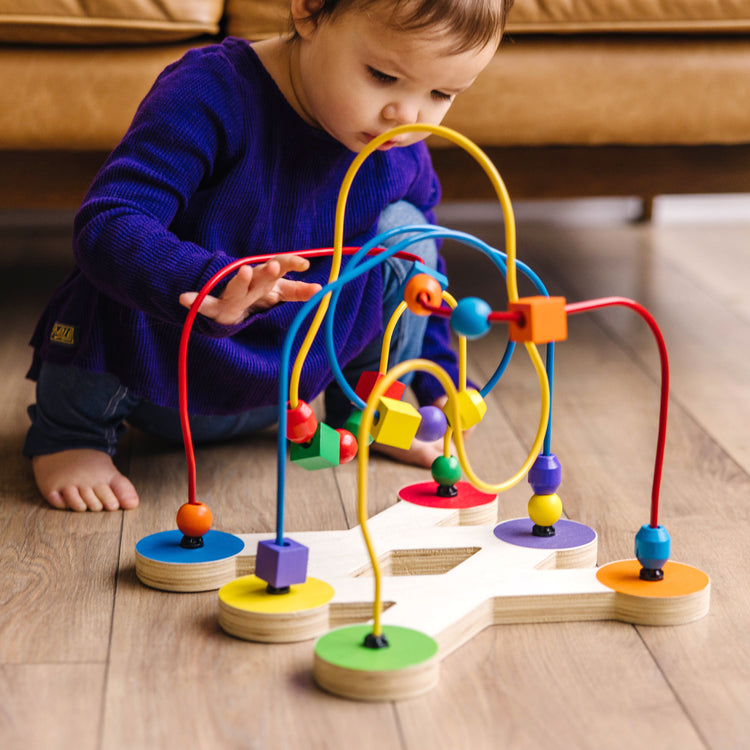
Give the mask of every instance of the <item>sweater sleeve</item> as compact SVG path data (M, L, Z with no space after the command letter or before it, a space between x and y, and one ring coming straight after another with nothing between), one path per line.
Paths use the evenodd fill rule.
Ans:
M169 323L182 323L187 312L178 303L180 293L200 290L210 277L233 259L179 238L170 228L174 219L184 211L191 197L229 161L237 147L233 133L239 133L238 93L228 64L220 55L193 50L162 73L138 109L128 132L97 175L74 221L74 249L78 266L95 287L118 302ZM228 328L205 320L200 325L215 336L232 332Z

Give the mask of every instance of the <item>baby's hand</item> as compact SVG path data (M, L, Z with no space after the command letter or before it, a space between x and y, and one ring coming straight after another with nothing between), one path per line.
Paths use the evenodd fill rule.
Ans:
M285 274L293 271L300 272L309 269L309 260L295 255L281 255L258 266L243 265L239 268L237 273L227 284L220 297L206 296L199 308L200 313L222 325L237 325L255 312L269 308L282 301L307 301L321 289L320 285L283 278ZM189 309L197 297L198 292L186 292L180 295L179 303Z

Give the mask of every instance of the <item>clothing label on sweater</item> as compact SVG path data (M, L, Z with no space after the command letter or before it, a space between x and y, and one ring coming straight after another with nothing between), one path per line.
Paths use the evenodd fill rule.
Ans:
M55 322L50 333L50 340L52 343L59 344L66 346L75 346L78 342L78 328L79 327L58 322Z

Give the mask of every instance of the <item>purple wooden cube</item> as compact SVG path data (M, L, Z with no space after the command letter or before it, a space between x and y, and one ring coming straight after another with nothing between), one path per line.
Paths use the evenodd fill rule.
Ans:
M298 543L285 537L281 546L274 540L262 540L258 544L255 567L255 575L266 582L275 589L283 589L291 585L304 583L307 577L308 547Z

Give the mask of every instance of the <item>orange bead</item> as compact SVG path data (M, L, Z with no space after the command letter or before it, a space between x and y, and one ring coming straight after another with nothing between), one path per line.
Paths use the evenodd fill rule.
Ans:
M190 504L192 503L185 503L179 509L177 515L177 525L179 530L185 535L189 537L202 537L209 531L212 525L212 513L208 506L202 503Z
M427 298L427 303L433 307L440 307L442 299L442 289L439 281L432 276L426 273L421 273L413 276L408 280L404 288L404 300L411 311L417 315L426 316L432 314L420 303L420 297L424 294Z

